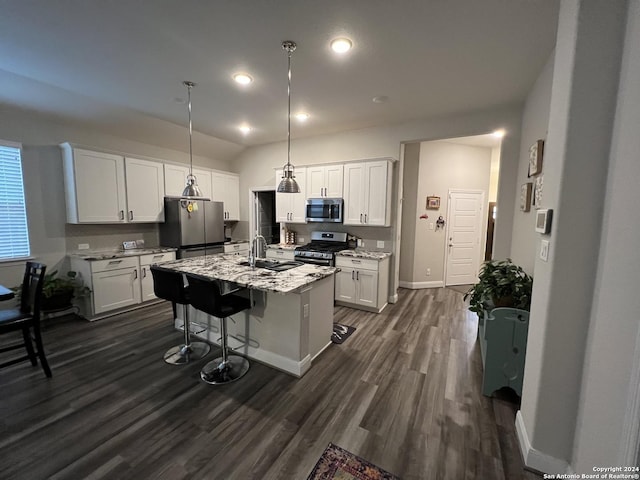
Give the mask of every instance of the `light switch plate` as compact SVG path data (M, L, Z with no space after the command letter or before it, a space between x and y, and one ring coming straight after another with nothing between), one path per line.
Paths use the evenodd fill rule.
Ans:
M546 262L548 261L549 247L549 241L547 240L541 240L540 252L539 256L542 261Z
M90 248L89 244L85 243L81 243L83 244L78 244L78 250L88 250Z

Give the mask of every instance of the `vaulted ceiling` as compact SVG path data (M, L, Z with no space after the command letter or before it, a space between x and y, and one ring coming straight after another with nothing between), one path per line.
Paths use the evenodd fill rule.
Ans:
M557 24L558 2L547 0L206 0L10 0L1 2L0 29L0 103L37 111L106 128L110 126L134 135L160 121L185 126L187 120L185 79L198 83L192 92L194 129L224 144L253 145L285 140L287 131L287 57L281 46L282 40L293 40L299 45L292 57L292 112L307 111L311 117L303 123L292 120L292 139L321 134L492 108L522 102L553 48ZM354 47L344 55L336 55L328 45L336 37L350 37ZM240 86L231 79L235 72L248 72L254 79L250 85ZM237 127L247 123L253 130L244 136ZM382 104L372 101L374 97L388 97Z

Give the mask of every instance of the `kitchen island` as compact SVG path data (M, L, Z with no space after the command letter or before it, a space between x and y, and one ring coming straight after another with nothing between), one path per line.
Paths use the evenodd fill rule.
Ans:
M173 261L161 264L163 268L167 268L183 273L188 273L223 282L224 290L230 291L239 288L247 289L243 292L252 299L253 308L234 315L228 323L229 345L238 353L299 377L308 371L314 358L330 345L333 325L334 267L323 267L310 264L305 264L283 271L276 271L244 265L246 258L236 255L217 254ZM189 306L192 329L194 335L214 344L219 344L219 320ZM179 316L174 323L178 329L183 322Z

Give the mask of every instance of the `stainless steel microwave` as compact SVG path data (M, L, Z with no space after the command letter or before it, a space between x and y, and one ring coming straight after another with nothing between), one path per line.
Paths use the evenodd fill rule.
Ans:
M343 223L343 198L311 198L306 200L306 222Z

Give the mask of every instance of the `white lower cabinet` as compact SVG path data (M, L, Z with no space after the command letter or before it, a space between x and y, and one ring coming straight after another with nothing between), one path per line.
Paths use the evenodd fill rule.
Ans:
M227 254L247 256L249 255L249 242L240 243L224 245L224 253Z
M175 252L164 252L166 253L149 254L140 256L141 295L141 302L157 299L154 292L153 279L150 269L151 265L168 261L175 260Z
M266 258L273 259L285 260L289 261L290 260L294 260L294 251L290 250L278 249L268 248L266 251Z
M156 298L153 292L153 281L150 269L151 264L158 263L175 259L175 252L165 252L157 254L135 255L125 257L102 260L86 260L79 258L71 257L71 269L76 271L86 286L91 290L91 294L85 298L77 299L81 314L90 320L103 317L107 313L136 305Z
M380 260L366 259L340 256L336 256L336 267L342 269L336 274L335 295L335 300L337 304L358 308L379 313L387 304L389 280L389 257Z

